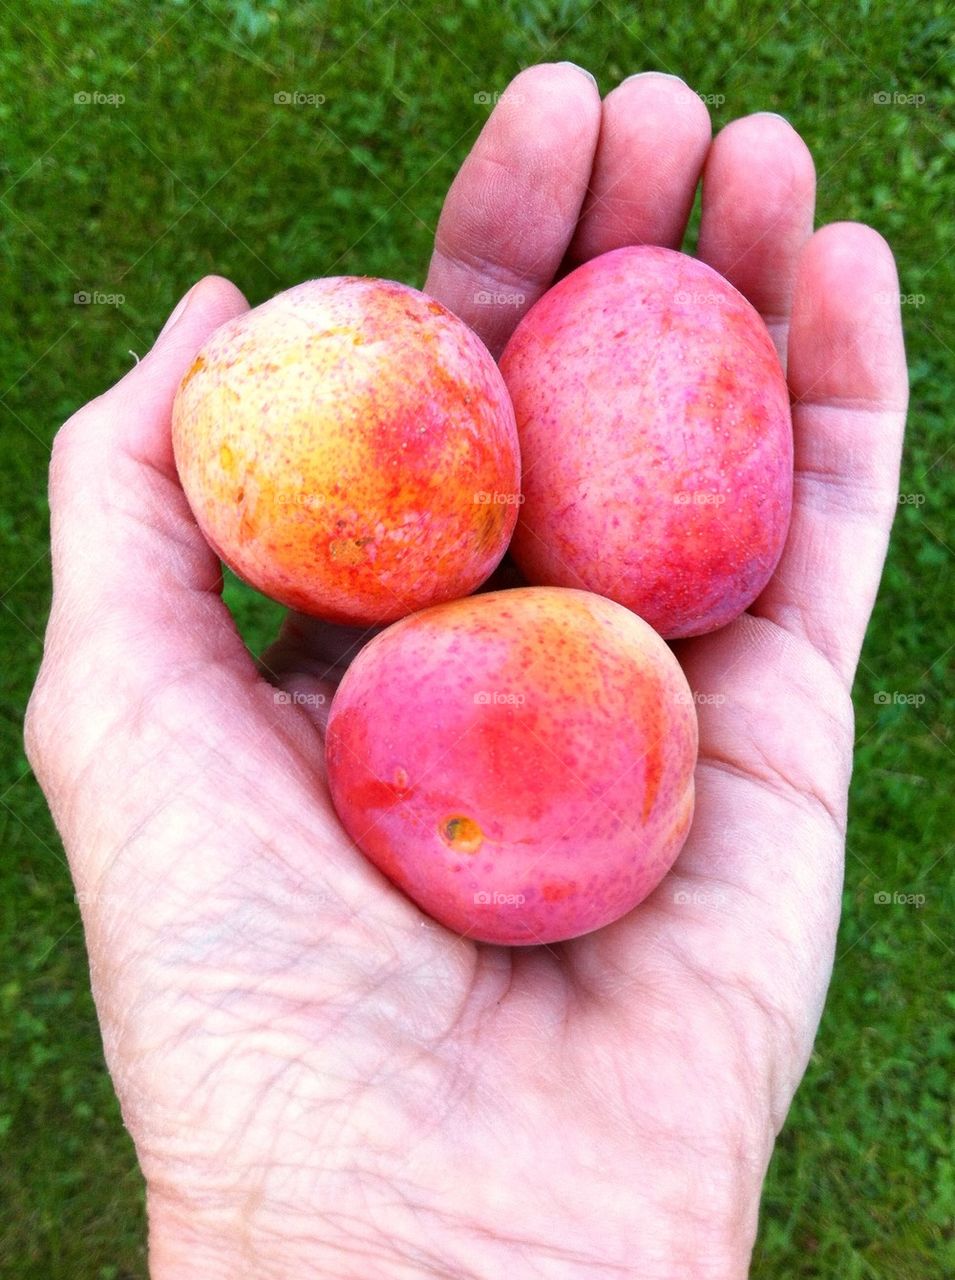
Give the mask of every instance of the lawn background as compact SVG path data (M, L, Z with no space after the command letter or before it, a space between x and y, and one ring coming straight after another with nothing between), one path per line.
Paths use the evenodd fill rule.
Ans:
M330 3L34 3L0 3L0 406L0 630L3 649L0 904L0 1276L108 1280L145 1276L140 1181L101 1057L76 906L58 841L21 750L21 715L38 662L49 595L45 477L50 441L59 422L127 370L190 283L212 270L234 278L253 304L309 276L352 272L423 282L436 218L448 183L490 110L475 95L495 95L523 65L567 58L593 69L604 93L630 72L651 68L678 73L711 101L715 128L757 108L785 113L813 149L820 180L817 220L868 220L890 240L899 262L913 391L908 444L892 551L856 685L857 738L844 909L834 980L812 1063L770 1167L754 1277L927 1280L955 1272L951 1233L955 1196L950 1146L953 999L950 912L952 818L949 671L953 481L946 416L955 350L952 316L955 217L953 25L943 2L733 3L639 7L610 3ZM279 612L232 580L226 591L252 648L264 646ZM122 305L73 303L78 291L124 295ZM876 894L924 894L924 906L876 902ZM276 105L281 92L321 95L318 105ZM74 94L124 95L121 105L74 102Z

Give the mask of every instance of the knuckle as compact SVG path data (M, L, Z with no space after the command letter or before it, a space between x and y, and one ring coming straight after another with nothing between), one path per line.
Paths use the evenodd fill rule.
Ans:
M68 470L76 451L78 438L83 434L91 416L91 406L87 405L76 412L61 425L54 437L51 449L51 480Z
M52 760L54 752L54 732L55 716L53 711L55 698L48 669L45 662L41 669L27 705L23 727L25 752L29 763L42 788L46 790L52 778Z
M80 450L86 448L90 441L102 433L104 423L109 417L108 392L95 398L75 411L59 428L55 434L52 445L51 454L54 463L59 467L69 466Z
M51 449L49 473L49 491L51 503L55 501L72 469L77 429L74 416L61 426L54 437Z

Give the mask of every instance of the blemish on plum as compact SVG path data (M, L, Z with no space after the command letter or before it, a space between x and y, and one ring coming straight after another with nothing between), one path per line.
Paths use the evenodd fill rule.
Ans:
M195 375L201 371L205 366L206 362L203 356L199 354L184 376L180 385L180 392L185 388Z
M328 545L330 558L335 562L347 565L353 565L361 563L366 559L365 548L375 540L371 536L356 538L340 538L331 540Z
M472 854L477 852L484 840L483 832L479 824L473 819L466 816L456 815L444 820L439 829L441 837L454 852Z
M578 888L575 881L569 882L546 882L541 887L541 895L546 902L557 902L562 901L576 892Z
M479 548L483 551L487 551L497 542L502 527L506 519L506 509L502 504L490 503L478 506L479 515L478 519L477 540Z

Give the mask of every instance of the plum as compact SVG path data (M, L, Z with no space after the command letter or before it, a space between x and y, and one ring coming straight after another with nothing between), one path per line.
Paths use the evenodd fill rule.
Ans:
M506 549L518 513L520 464L512 406L494 360L473 331L439 303L403 284L373 278L343 277L306 281L215 330L182 380L174 405L173 442L181 482L201 530L221 558L242 578L281 603L331 621L355 625L387 622L425 606L471 592L491 573Z
M672 865L687 835L693 814L697 727L695 707L682 670L665 642L640 618L615 602L580 590L523 586L444 603L395 623L368 643L348 669L331 704L326 740L327 782L342 825L366 856L431 917L470 939L503 944L535 944L573 938L617 920L649 894Z
M792 434L787 383L769 333L755 309L728 281L700 261L665 248L638 246L611 251L572 271L540 299L523 318L502 355L501 368L515 407L522 456L524 500L511 550L529 582L587 588L630 607L666 638L700 635L724 625L744 611L768 582L782 551L789 524L793 482Z

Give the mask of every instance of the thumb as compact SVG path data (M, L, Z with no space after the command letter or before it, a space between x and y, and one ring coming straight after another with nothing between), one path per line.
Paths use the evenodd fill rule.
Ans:
M185 295L167 322L150 352L115 386L80 410L62 427L54 441L50 480L54 613L65 603L82 607L91 620L107 605L129 615L147 601L159 598L176 610L183 605L182 593L214 589L219 577L218 561L198 531L178 482L171 442L171 408L178 384L202 343L219 325L248 309L244 297L231 283L219 277L205 277ZM157 584L174 593L172 600Z
M118 384L77 412L60 430L54 442L50 478L53 598L42 667L27 719L27 748L32 762L48 792L51 774L80 772L114 724L183 671L201 669L212 661L255 672L220 596L221 573L218 559L200 534L178 481L171 443L171 410L178 383L211 331L248 308L242 294L224 278L207 277L192 288L170 318L150 352Z

